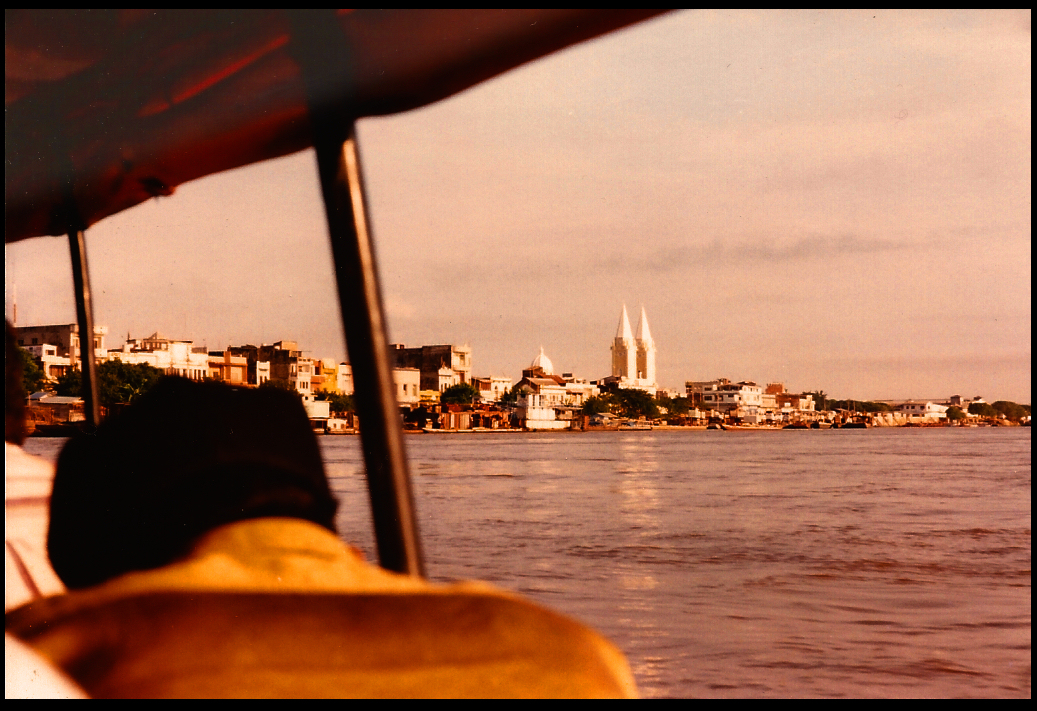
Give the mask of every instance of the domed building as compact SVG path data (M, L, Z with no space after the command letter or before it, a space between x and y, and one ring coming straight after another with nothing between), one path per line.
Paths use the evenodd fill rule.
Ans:
M544 352L543 346L541 346L539 354L532 362L528 369L523 370L523 377L536 377L551 376L555 374L553 364L549 357Z
M517 404L519 421L525 429L567 429L579 423L579 412L587 398L600 395L600 389L584 380L574 379L570 373L559 375L554 372L554 366L541 345L540 352L528 367L522 371L523 377L515 387L521 394Z

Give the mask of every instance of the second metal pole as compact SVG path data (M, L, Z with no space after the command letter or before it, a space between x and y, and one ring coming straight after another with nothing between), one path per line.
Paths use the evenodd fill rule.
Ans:
M86 421L89 426L95 428L101 423L98 376L94 345L94 328L89 276L87 264L84 230L76 229L68 233L72 267L79 336L79 341L82 381L82 392Z
M423 577L424 570L402 431L402 421L397 400L372 242L368 224L355 131L351 125L344 141L340 143L332 137L314 137L337 277L341 311L354 378L355 404L359 419L380 564L387 569Z
M425 574L402 431L402 420L397 403L383 309L363 187L354 123L356 116L350 111L352 58L343 40L335 11L302 9L289 12L293 36L292 53L299 65L305 89L335 267L341 313L354 379L355 397L380 565L386 569L418 576Z

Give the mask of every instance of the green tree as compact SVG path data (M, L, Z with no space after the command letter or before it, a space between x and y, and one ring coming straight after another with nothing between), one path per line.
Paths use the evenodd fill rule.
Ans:
M441 393L440 400L441 404L471 404L479 401L480 397L479 391L473 386L467 383L460 383L447 388Z
M616 389L608 395L617 403L619 412L623 416L636 418L642 416L652 420L659 416L659 411L654 398L646 391L635 389Z
M516 406L519 395L519 387L517 384L501 397L499 401L501 405L510 406Z
M946 414L947 419L951 421L957 421L965 419L967 416L963 410L960 407L952 406L947 409Z
M968 405L968 412L981 417L992 418L996 417L999 413L989 403L973 402Z
M161 370L147 364L129 364L117 360L101 363L98 367L98 374L101 404L107 406L120 403L131 404L149 390L164 376Z
M74 369L69 369L58 378L55 387L55 391L58 395L65 396L72 396L77 397L82 395L82 382L81 371Z
M821 389L816 391L805 393L812 396L815 404L815 410L820 411L826 410L829 403L827 393Z
M37 364L32 355L24 349L19 347L19 355L21 359L22 371L22 381L23 389L26 394L31 394L38 391L43 388L46 383L46 379L42 370Z
M319 391L315 396L317 400L322 400L329 401L331 412L337 414L343 414L354 411L354 403L352 395L337 393L332 393L324 391Z
M298 392L292 385L291 382L285 379L272 378L265 381L259 385L259 388L263 388L283 390L291 392Z
M117 360L100 363L97 368L100 404L106 407L117 404L127 404L135 401L154 386L163 376L162 371L147 364L129 364ZM82 373L78 370L70 370L58 379L55 389L58 395L75 396L82 396Z
M676 416L682 416L687 415L691 408L691 401L687 397L681 396L671 400L669 407L670 414Z
M888 404L858 400L839 400L827 399L827 409L834 410L850 410L856 412L866 412L868 413L892 411L892 407Z
M992 408L999 414L1010 420L1019 421L1031 413L1029 406L1021 405L1008 401L996 401L992 404Z
M605 413L609 411L609 403L605 398L598 396L594 396L584 401L582 409L582 414L589 416Z

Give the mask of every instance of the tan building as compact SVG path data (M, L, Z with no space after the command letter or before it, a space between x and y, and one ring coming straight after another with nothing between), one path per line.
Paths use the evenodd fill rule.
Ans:
M209 377L214 380L235 385L248 385L248 361L244 356L234 356L228 351L209 351Z
M511 379L506 377L477 377L473 378L471 384L479 391L481 401L485 403L497 402L506 394L511 390L512 384Z
M408 348L401 344L392 344L390 349L395 359L395 366L399 368L416 368L420 371L421 389L441 392L452 385L471 382L472 353L470 346L434 345Z
M16 327L15 331L18 345L26 349L32 346L52 345L56 347L55 356L67 358L77 362L80 357L80 348L79 329L77 324L57 324L53 325L25 326ZM104 339L108 331L107 327L99 326L94 328L93 348L97 358L103 358L105 354L104 345Z
M396 390L397 401L400 405L415 406L421 401L421 374L418 368L396 367L393 371L393 378ZM350 363L342 363L337 366L336 375L339 385L339 393L351 396L354 392L352 368Z

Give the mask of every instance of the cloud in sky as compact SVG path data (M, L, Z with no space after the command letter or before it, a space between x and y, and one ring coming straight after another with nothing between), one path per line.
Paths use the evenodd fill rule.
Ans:
M592 379L608 374L608 349L621 304L646 307L659 348L659 378L669 388L709 376L784 381L791 387L856 398L968 393L1028 402L1030 387L1030 17L1028 12L701 11L675 13L546 58L433 106L399 116L362 121L359 133L393 339L407 343L470 342L477 371L516 377L543 345L558 366ZM141 206L99 224L89 236L99 315L117 333L161 330L217 346L294 337L319 357L344 355L312 154L306 153L182 186L175 197ZM20 319L74 320L61 240L37 240L8 248L8 284L17 279Z

